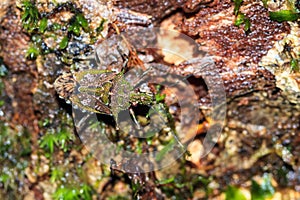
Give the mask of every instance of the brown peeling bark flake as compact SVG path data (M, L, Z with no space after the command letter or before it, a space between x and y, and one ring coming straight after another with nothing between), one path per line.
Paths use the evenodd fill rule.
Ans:
M233 4L228 0L224 0L212 7L203 8L192 18L185 18L183 23L179 25L179 29L189 35L197 38L197 42L200 44L202 49L219 58L218 60L222 59L231 68L235 67L233 65L237 66L241 63L251 65L257 65L260 60L273 46L274 42L281 40L284 36L290 32L290 26L286 23L280 23L270 20L268 14L268 10L258 3L252 3L245 6L243 12L250 20L251 26L249 32L245 32L242 26L238 27L234 25L235 16L233 14Z

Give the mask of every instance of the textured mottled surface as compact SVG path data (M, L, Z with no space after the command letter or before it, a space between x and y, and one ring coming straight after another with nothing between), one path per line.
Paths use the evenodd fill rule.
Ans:
M124 0L113 0L113 5L117 7L122 9L126 9L140 13L142 13L148 15L154 23L160 22L162 20L169 15L170 15L175 12L174 11L178 10L182 10L187 13L192 13L197 11L201 8L208 7L212 6L218 3L218 1L210 0L161 0L163 1L155 0L132 0L128 1Z
M182 31L189 35L196 37L199 44L201 44L201 49L207 50L211 54L217 57L218 60L221 60L231 69L240 65L245 64L249 66L257 64L258 62L274 44L274 42L283 38L284 34L289 33L290 29L288 24L275 22L270 20L268 14L268 10L258 3L246 4L243 11L247 17L249 17L251 25L249 33L245 33L242 27L238 27L233 25L235 17L232 15L233 11L233 5L230 4L230 1L226 1L213 7L201 9L194 17L185 20L181 27Z
M201 161L205 163L213 161L214 164L210 163L211 167L206 166L210 169L206 172L222 177L223 181L228 178L233 182L232 174L238 174L243 172L250 173L246 171L250 169L259 172L264 165L267 169L266 170L278 170L279 166L284 167L292 167L296 176L299 176L299 157L300 153L298 148L299 144L299 132L300 128L299 119L299 113L300 109L299 105L291 105L288 100L281 96L280 90L271 92L256 92L236 98L227 105L228 107L226 127L224 129L224 136L219 142L218 152L212 152L217 156L210 160L208 156ZM268 157L277 157L278 160L282 159L274 169L272 165L268 165L269 162ZM238 180L243 183L244 175L237 175L243 179ZM299 184L294 178L290 177L292 182ZM291 147L289 151L286 150ZM280 179L280 177L275 178Z
M227 93L230 96L240 95L255 90L269 89L275 87L275 76L262 67L258 67L258 63L261 59L273 46L275 42L283 38L290 30L288 23L279 23L270 20L268 16L268 10L264 8L261 4L256 2L247 4L242 7L242 10L249 19L251 23L250 32L246 33L241 25L240 27L234 26L233 4L229 0L225 0L213 6L204 8L191 17L183 19L183 23L180 24L179 29L188 35L194 37L200 45L200 49L208 52L214 59L219 72L222 74Z
M268 16L268 9L264 8L261 2L245 1L241 8L242 12L249 18L251 23L250 32L245 33L243 26L238 27L234 26L233 2L224 0L218 4L205 7L192 15L187 16L183 15L173 19L178 25L177 29L196 39L201 49L210 53L216 62L216 66L223 79L227 96L230 100L227 104L227 116L225 128L216 148L206 157L195 163L195 165L200 165L199 169L204 171L210 175L219 177L222 184L240 184L244 183L255 175L261 175L266 171L271 172L279 185L288 184L297 189L299 185L299 135L300 131L299 110L299 76L297 71L291 71L290 65L291 59L299 59L298 51L299 47L299 29L297 23L280 23L270 20ZM205 96L205 91L197 81L193 80L199 93ZM185 75L186 63L178 66ZM290 176L283 176L279 170L289 171ZM209 100L202 98L200 104L205 105ZM283 4L273 10L284 7ZM274 2L269 2L271 6Z
M298 24L297 26L294 22L290 33L285 36L282 40L276 42L271 50L268 51L267 55L262 58L259 64L267 69L275 75L276 79L276 86L282 90L284 95L288 98L290 102L298 104L300 99L300 71L296 69L299 68L299 64L300 40L300 29ZM296 65L294 70L292 67L292 61L296 61L295 63Z
M244 0L240 11L250 19L251 24L250 31L245 33L243 25L239 27L234 26L233 2L229 0L162 0L124 1L115 0L109 4L103 1L85 0L77 1L73 4L64 0L56 0L61 6L42 0L36 0L39 11L49 18L47 23L67 23L74 15L74 7L85 16L92 30L98 28L103 18L107 19L100 34L82 31L80 36L70 36L68 47L64 49L58 49L53 53L40 56L34 61L25 59L26 52L30 45L30 34L23 29L20 21L21 9L16 7L15 2L5 0L0 3L0 56L9 73L1 78L4 84L0 108L1 135L5 133L2 129L2 119L9 128L8 136L21 136L20 125L29 132L18 141L9 140L1 141L0 156L1 170L12 174L9 182L3 184L2 173L0 181L0 193L30 199L51 199L59 185L71 186L75 188L83 183L92 187L94 198L108 198L122 191L129 199L133 197L165 199L179 196L183 199L203 199L212 198L224 191L228 185L242 186L249 189L253 178L267 173L272 176L272 184L276 189L289 188L294 191L299 191L300 183L300 115L299 98L294 98L299 92L299 70L291 71L291 59L299 59L299 22L291 23L278 23L269 19L268 14L269 10L290 9L284 1L268 1L268 9L264 7L261 1ZM126 46L113 40L104 43L106 36L115 33L117 29L108 23L116 19L120 20L117 24L121 32L129 29L139 35L138 29L134 29L131 25L151 26L152 21L154 25L175 28L193 38L200 46L200 50L205 50L212 56L223 81L227 97L226 123L221 136L216 145L206 157L196 159L202 149L202 141L212 122L210 118L210 99L205 82L192 63L170 64L170 68L180 74L186 76L197 96L199 103L199 111L185 117L185 121L193 120L195 113L199 118L199 124L191 128L198 130L194 146L190 148L193 158L186 161L178 161L177 165L160 172L145 174L125 174L121 171L111 171L102 167L99 162L91 158L79 140L65 142L69 145L66 151L54 143L54 155L46 155L49 149L40 147L43 136L52 136L67 129L74 137L77 133L73 129L70 105L58 98L58 95L68 98L73 94L74 84L74 75L80 74L83 69L95 68L98 61L102 61L101 69L112 69L119 73L124 57L130 55ZM132 147L141 152L162 148L161 143L167 143L167 132L158 134L154 141L141 143L127 132L117 132L112 116L100 115L96 117L101 127L101 134L116 142L119 147ZM177 105L174 93L184 94L185 85L181 85L176 92L164 88L161 93L167 95L165 102L170 106L169 111L173 116L177 127L180 113L185 112L184 108ZM68 31L63 28L55 32L57 38L45 37L45 44L52 48L56 48ZM64 90L58 89L56 94L53 83L57 77L67 72L72 81L60 82ZM164 57L148 51L137 51L145 57L150 52L148 60L166 61ZM85 88L101 87L106 91L98 76L86 83ZM111 91L119 101L124 100L127 90L118 87ZM11 152L22 150L26 140L31 151L20 158ZM100 46L96 51L100 59L93 63L91 54L95 44ZM89 105L93 96L82 93L78 98ZM63 177L52 182L52 178L57 169L63 169ZM125 161L123 168L139 168L138 163ZM105 56L109 53L115 54L117 49L123 55L115 60ZM161 42L157 38L149 36L150 41L137 41L143 44ZM93 135L87 135L93 144L97 138ZM105 101L111 93L106 93L100 97ZM127 36L129 42L135 41L129 37L136 37L132 34ZM110 114L111 110L103 106L105 113ZM15 145L11 149L6 149L10 142ZM141 184L141 188L133 188L137 182ZM126 84L120 80L119 85L126 88ZM15 181L15 187L5 187ZM85 122L84 113L78 117ZM186 98L184 103L188 105L191 100ZM138 106L134 111L139 116ZM20 175L14 170L21 170ZM166 180L170 183L161 183ZM133 59L128 63L137 61Z
M114 0L114 5L117 7L125 9L129 9L136 12L140 12L152 16L153 20L157 20L162 18L162 17L167 15L178 8L179 7L181 3L180 2L176 2L176 0L162 0L164 1L157 0L151 1L153 0L144 0L140 1L136 0L131 1L119 0Z
M11 4L7 5L5 17L0 18L0 57L3 57L3 62L8 66L9 76L10 78L5 81L5 85L6 91L12 102L12 108L13 116L12 120L16 123L19 123L27 127L31 131L36 134L38 133L37 120L35 114L35 107L32 96L34 89L37 84L37 70L35 62L25 59L26 52L29 46L29 42L30 38L23 32L20 20L20 14L19 10L15 9L13 2ZM37 139L35 134L34 140Z

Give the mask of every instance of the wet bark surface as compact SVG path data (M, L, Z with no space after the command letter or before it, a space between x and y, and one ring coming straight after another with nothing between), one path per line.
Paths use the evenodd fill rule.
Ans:
M165 21L172 21L172 27L194 39L199 45L199 49L208 52L212 57L223 81L227 98L226 120L221 136L213 149L206 157L196 160L180 159L176 165L169 171L134 174L127 174L117 166L104 167L95 159L90 156L76 134L71 116L71 106L59 98L53 86L55 79L64 72L85 69L87 61L81 55L88 57L93 45L92 39L102 41L104 36L94 32L84 32L84 27L80 27L83 36L75 36L68 32L69 45L74 48L58 48L49 54L43 54L34 59L26 59L26 53L32 44L32 34L22 28L22 9L16 7L15 1L2 6L0 12L0 56L3 61L1 65L7 69L7 73L1 77L2 88L1 97L5 104L1 106L1 129L3 148L10 137L17 138L11 147L0 149L2 163L0 185L1 193L11 198L16 197L21 187L24 191L19 198L38 199L59 199L58 189L63 185L70 188L80 188L85 183L90 189L87 193L99 199L125 194L123 198L160 199L167 199L173 196L179 196L185 199L204 199L219 196L229 184L238 187L251 188L251 180L257 180L265 174L269 174L277 191L291 189L290 194L299 195L300 179L300 107L299 102L291 102L289 98L276 83L280 77L264 66L260 64L262 58L273 48L275 43L284 39L291 31L291 24L285 22L281 23L270 20L268 16L268 9L263 6L261 2L245 2L241 10L249 19L251 23L250 31L244 31L243 26L238 27L234 25L233 3L229 0L211 1L113 1L111 6L105 8L110 11L113 7L133 11L131 14L142 13L148 27L149 20L157 26L164 26ZM75 4L63 4L55 8L54 4L41 3L38 10L54 22L72 22L76 19L74 13L89 16L90 27L97 28L101 21L96 11L89 7L87 1L80 1ZM188 61L178 65L170 64L180 75L190 76L189 81L198 95L201 114L196 140L202 142L210 122L205 112L210 109L210 100L205 83L201 76L185 71L191 65ZM46 134L68 132L74 136L69 136L66 149L61 148L58 141L54 142L54 154L49 146L43 149L42 140ZM122 136L115 136L116 132L110 117L100 115L106 131L114 141ZM59 179L52 178L56 168L72 175ZM4 174L18 175L17 181L3 181ZM115 22L121 31L129 29L131 25ZM46 36L45 43L49 46L60 43L51 41ZM27 163L22 169L13 168L20 162ZM146 144L142 148L142 152L154 146ZM127 161L126 167L139 167ZM137 145L137 141L131 140L127 145ZM173 108L172 103L166 97L166 104ZM58 32L58 37L62 37L65 30ZM107 18L111 17L111 23L116 17L112 17L107 14ZM111 25L108 31L115 31ZM163 94L168 94L169 90L164 90ZM86 198L78 193L80 199ZM125 16L123 10L119 16ZM299 74L293 74L296 80ZM192 154L200 150L196 148Z

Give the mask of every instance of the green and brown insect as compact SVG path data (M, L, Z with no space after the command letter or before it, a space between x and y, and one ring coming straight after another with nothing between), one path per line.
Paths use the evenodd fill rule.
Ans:
M140 92L132 86L132 83L125 79L124 74L126 72L131 68L138 67L143 71L144 65L137 55L136 51L128 42L125 37L121 37L123 45L121 51L119 45L118 50L118 56L123 58L120 64L121 72L108 70L94 69L85 70L72 73L66 73L60 76L55 80L54 85L55 89L60 97L68 101L72 102L72 104L84 110L96 113L117 116L120 111L128 109L131 105L136 104L150 105L153 101L153 94L149 92ZM111 63L116 64L113 58ZM120 40L115 42L119 44ZM105 55L101 56L105 58ZM118 30L117 33L119 35Z
M106 114L110 115L114 113L113 112L111 106L116 106L122 109L126 109L132 104L136 104L138 103L147 105L152 103L153 96L149 93L140 93L134 90L134 89L127 80L125 80L123 76L123 72L117 73L112 71L104 70L91 69L73 73L67 73L62 75L55 80L54 86L56 90L60 97L71 102L81 108L88 111L102 114Z

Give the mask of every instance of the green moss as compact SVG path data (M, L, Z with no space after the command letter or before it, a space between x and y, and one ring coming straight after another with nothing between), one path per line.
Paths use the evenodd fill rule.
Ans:
M69 32L77 36L79 36L81 32L81 28L86 32L90 31L89 30L88 22L87 21L83 15L81 14L76 14L70 21L68 29Z
M74 133L72 133L68 130L66 128L62 128L62 129L58 131L57 136L58 146L59 144L60 149L61 149L65 152L69 150L69 149L68 145L67 145L69 141L73 141L75 138L73 134Z
M78 23L84 30L85 31L87 32L89 30L89 26L87 21L83 15L81 14L77 14L76 17L76 19Z
M60 50L61 49L65 49L68 45L69 40L68 37L65 36L61 41L59 45Z
M276 21L280 22L289 21L296 21L298 18L299 20L300 14L295 12L291 10L280 10L282 11L273 12L269 12L270 19Z
M30 140L30 133L23 129L18 133L15 132L9 128L7 124L5 124L2 122L0 122L0 156L4 156L0 158L0 161L6 157L12 155L13 155L17 158L18 158L29 155L31 151Z
M38 122L39 127L43 128L48 126L50 123L50 119L46 118L47 119L41 120Z
M50 182L54 183L55 182L59 182L62 178L64 175L64 170L63 168L59 166L55 166L51 171Z
M52 26L53 31L56 31L61 29L62 27L62 25L57 23L53 23Z
M81 184L79 187L75 185L70 185L68 186L62 185L56 190L52 196L54 200L77 200L81 199L88 200L92 200L92 196L94 192L92 188L87 184Z
M39 145L45 152L47 156L47 157L51 157L54 152L55 152L55 148L62 150L65 152L69 150L70 150L69 142L70 144L75 138L75 137L72 132L70 127L74 126L73 125L71 119L66 114L62 114L61 116L60 114L61 121L61 125L58 127L53 127L53 121L47 118L38 122L39 126L44 130L46 130L46 132L39 140Z
M39 31L42 33L44 33L47 28L48 23L48 19L46 18L42 18L41 22L40 20Z
M252 180L251 191L251 199L254 200L264 200L273 196L275 192L275 190L271 183L271 179L270 175L266 174L264 174L262 183L260 186L256 181Z
M44 149L45 152L47 157L51 157L53 154L55 150L55 146L56 147L65 152L68 152L66 151L70 150L70 146L68 144L75 139L75 137L71 131L67 128L65 126L63 121L61 126L64 128L58 127L56 129L52 128L48 128L47 132L39 139L39 144L40 148Z
M101 33L104 29L104 23L108 20L103 18L100 23L98 27L96 28L96 32L99 33Z
M292 73L293 72L299 72L299 63L297 59L292 59L290 63Z
M54 151L54 146L57 146L58 144L58 139L56 135L52 132L49 132L45 134L39 141L40 148L42 148L46 151L50 151L48 152L52 155ZM49 155L49 153L47 157L51 156Z
M250 22L249 18L244 15L246 14L240 13L239 13L236 18L234 25L239 27L240 25L244 24L244 31L246 32L250 30L251 23Z
M79 200L79 196L80 192L79 192L78 188L62 186L58 188L55 192L52 197L53 197L54 200Z
M29 156L31 152L30 133L20 126L16 126L14 130L7 124L1 121L0 122L0 175L0 187L4 193L1 194L1 198L6 199L20 199L23 197L19 193L23 183L25 182L25 174L24 170L28 165L30 157Z
M61 4L59 4L54 8L48 12L44 12L40 14L36 6L35 1L27 1L29 0L23 2L21 7L23 11L22 14L22 22L24 29L28 32L31 37L31 44L26 54L26 58L31 59L36 59L40 55L45 55L51 53L55 53L64 64L69 65L73 64L73 57L76 56L69 52L70 51L67 47L70 41L77 40L76 43L78 43L77 37L82 35L83 31L90 34L91 39L96 30L92 31L90 29L88 21L80 10L81 9L76 8L75 4L69 2ZM59 12L63 12L64 11L70 12L73 16L68 22L60 21L62 22L49 23L49 19ZM46 41L51 36L56 42L59 38L63 38L56 46L52 46L49 48ZM95 37L95 41L97 40L97 36L93 36Z
M72 33L77 36L81 35L80 34L80 27L78 23L76 22L73 23L69 26L68 31Z
M162 86L161 85L157 85L156 88L156 90L155 99L157 103L163 102L165 100L166 94L162 94L161 91L162 93Z
M237 15L238 15L240 7L241 7L243 0L233 0L234 4L234 14Z
M226 198L224 199L229 200L246 200L246 198L241 191L237 188L233 186L228 186L228 187L225 192L226 196Z
M6 172L4 172L0 174L0 181L4 186L5 190L8 190L10 180L11 176L11 175Z
M207 199L212 190L208 186L211 181L210 179L205 178L198 174L194 174L188 173L183 169L180 173L176 174L174 174L170 177L164 179L157 182L163 192L168 198L169 199L188 199L192 198L194 193L196 190L205 193ZM186 168L185 164L181 167Z
M87 184L82 184L79 191L80 194L78 195L82 198L80 199L88 200L92 200L92 195L94 192L91 186Z
M35 45L31 45L27 51L26 54L26 58L31 59L36 59L38 55L39 56L40 55L40 51L38 47Z
M23 1L22 3L22 7L24 11L21 17L23 27L25 27L23 28L29 32L31 32L34 30L38 27L39 15L39 13L37 7L30 1Z

